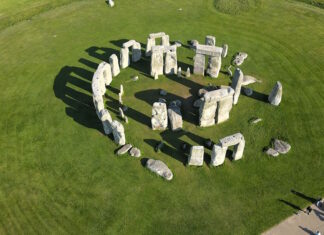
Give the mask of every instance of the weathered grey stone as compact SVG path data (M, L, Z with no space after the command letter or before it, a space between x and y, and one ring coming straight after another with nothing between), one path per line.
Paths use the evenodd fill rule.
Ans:
M193 107L197 108L201 108L200 107L203 103L204 102L204 98L202 96L201 98L197 100L193 103Z
M282 86L280 82L278 81L277 81L268 98L268 100L272 105L277 106L280 104L282 97Z
M141 152L138 148L134 147L129 151L131 152L129 152L132 157L136 157L137 158L141 157Z
M250 124L255 124L262 121L262 119L260 118L253 117L255 118L251 118L249 121Z
M228 46L229 45L225 44L221 47L223 48L222 55L221 55L224 59L227 55L228 51Z
M134 46L134 44L137 42L134 40L130 40L124 43L123 44L123 48L128 48Z
M107 135L109 135L112 131L111 125L112 119L110 114L109 114L108 110L104 109L102 109L99 113L98 115L100 120L101 120L103 126L104 132Z
M118 96L119 100L119 104L121 104L122 106L123 102L122 97L122 93L119 93Z
M122 95L124 95L124 88L122 84L120 84L120 92L118 92Z
M280 156L279 155L279 153L275 150L273 148L269 148L264 151L267 155L274 157Z
M92 85L92 91L94 96L102 96L104 95L106 91L105 82L102 76L99 76L99 75L96 71L93 77L91 87Z
M207 37L206 35L205 42L206 45L215 46L216 44L216 38L213 36L208 35Z
M215 144L213 147L212 151L211 160L211 165L214 166L218 166L223 164L224 163L227 149L227 147L223 147L219 144Z
M190 78L191 74L190 68L188 66L186 73L186 78Z
M243 79L242 86L244 86L258 82L259 83L263 82L262 81L255 78L255 77L248 75L244 75Z
M102 117L98 114L103 110L104 110L104 106L103 97L101 96L93 96L93 101L95 109L99 119Z
M243 89L245 95L247 96L251 96L253 94L253 90L251 88L245 87Z
M114 54L110 56L109 61L111 67L112 75L113 77L117 76L120 72L120 70L118 62L118 57Z
M166 35L164 32L159 32L157 33L153 33L149 34L149 38L156 39L157 38L161 38Z
M173 174L171 170L169 169L165 163L159 160L149 159L146 164L146 168L147 168L152 172L160 176L169 181L172 180L173 176Z
M195 48L196 54L196 55L198 54L210 56L221 56L223 49L224 48L209 45L205 45L197 44Z
M216 90L211 91L206 93L204 96L204 101L199 110L199 125L203 127L211 126L215 124L215 123L216 109L217 111L217 122L221 122L227 120L229 117L229 113L232 107L231 101L230 100L233 96L233 89L229 87L225 88L223 88ZM217 110L218 105L220 105L220 106Z
M147 41L146 51L145 54L146 56L150 56L152 52L152 47L156 45L155 40L155 38L148 38Z
M96 77L103 80L106 86L110 85L110 84L112 81L111 67L109 63L103 62L101 62L98 67L95 73L94 77Z
M162 46L155 46L153 47L152 48L151 65L151 76L154 77L161 75L163 75L163 67L164 63L163 58L163 48L160 47Z
M113 122L112 120L111 126L114 138L115 143L119 145L125 145L126 141L125 136L124 129L123 125L119 122L115 120Z
M141 48L141 44L137 42L135 42L132 48L132 62L136 62L140 60L142 55Z
M114 7L115 4L113 0L108 0L108 3L110 7Z
M191 40L190 43L192 47L197 47L195 46L199 44L200 43L196 40Z
M240 66L248 56L248 54L244 52L238 52L233 61L233 64L237 66Z
M161 89L160 91L160 95L165 96L167 95L167 92L165 90Z
M214 57L210 57L208 65L207 74L211 76L209 77L216 78L217 78L219 74L221 67L221 56L216 56Z
M274 150L281 154L285 154L289 152L291 148L290 144L284 141L277 139L276 138L273 142L273 146Z
M166 35L162 36L162 45L165 46L169 46L170 45L169 36L170 35Z
M117 152L117 155L122 155L128 152L132 147L132 145L130 144L126 144L120 148Z
M180 102L175 101L174 101L170 103L168 110L168 115L170 122L171 130L173 131L177 131L182 129L183 122L182 117L181 110L181 102L179 101Z
M245 146L245 141L244 136L240 133L236 133L236 134L225 137L220 140L220 146L223 148L227 148L234 145L233 155L232 156L233 160L237 160L242 159Z
M177 76L177 77L181 78L182 74L182 71L180 66L178 69Z
M152 111L152 115L151 122L153 131L154 130L164 130L167 128L168 122L167 112L167 108L165 103L157 102L156 101L153 105Z
M123 69L127 68L130 64L129 55L129 49L127 48L121 48L120 53L120 67Z
M170 74L176 74L177 72L177 53L175 49L174 50L170 50L166 52L165 61L165 74L169 75Z
M200 75L204 76L205 66L205 56L201 54L196 54L194 57L194 69L193 73L197 75Z
M188 165L198 166L202 166L203 165L204 153L204 147L202 146L192 146L190 152L190 154L188 160Z
M236 68L233 79L232 78L232 83L231 87L233 88L235 93L234 92L233 103L234 105L237 104L239 96L240 96L241 88L244 76L242 71L238 68Z

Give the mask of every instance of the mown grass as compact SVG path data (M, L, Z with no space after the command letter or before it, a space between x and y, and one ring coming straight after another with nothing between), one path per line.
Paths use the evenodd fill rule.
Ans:
M261 6L263 1L264 0L214 0L214 4L217 10L218 10L221 12L228 14L232 14L234 15L239 14L250 11L252 9L254 9Z
M324 1L322 0L298 0L296 1L304 2L311 5L322 8L324 8Z
M84 233L105 234L258 234L292 214L295 210L280 202L279 198L304 208L308 202L293 195L291 189L302 192L312 197L323 195L324 185L319 183L323 178L324 104L322 74L324 63L324 49L322 43L324 22L322 10L285 1L266 1L259 10L240 15L219 14L213 7L213 0L184 1L176 0L169 1L140 0L135 2L130 0L119 1L115 8L110 8L101 0L86 0L61 7L10 27L0 32L0 108L0 234L38 233L77 234ZM217 45L229 43L229 56L223 62L223 72L236 51L245 51L250 55L242 67L243 72L261 79L263 83L251 85L257 95L254 99L242 95L231 113L231 118L223 124L208 128L196 127L197 114L189 105L195 99L197 90L205 84L230 84L230 78L222 73L219 79L204 78L193 76L189 79L163 76L155 82L149 75L149 61L145 59L125 70L115 78L107 92L106 105L114 119L118 119L118 86L123 83L125 91L124 103L130 108L126 113L130 122L125 128L128 141L141 149L143 156L163 160L174 173L173 181L167 182L147 171L139 159L115 156L116 146L111 139L102 134L102 127L93 109L91 94L91 79L97 65L114 53L118 53L122 42L128 39L136 39L145 45L148 33L166 31L172 40L186 41L194 38L203 43L205 35L211 34L217 36ZM201 168L185 167L186 155L179 149L182 143L201 145L207 137L216 142L219 138L239 131L246 137L246 147L243 159L237 162L226 161L222 167L212 168L205 164ZM160 87L168 91L167 101L178 98L188 105L184 108L184 131L178 133L166 132L153 132L149 126L152 102L158 98ZM275 159L268 158L261 151L276 135L286 139L293 146L290 153ZM264 101L278 79L283 83L283 99L280 107L273 107ZM179 65L184 69L192 65L193 51L184 46L178 50ZM162 153L155 153L154 144L162 139L166 144ZM247 123L254 115L264 120L255 126ZM139 75L139 81L131 82L132 75ZM206 150L206 159L210 158L210 150Z

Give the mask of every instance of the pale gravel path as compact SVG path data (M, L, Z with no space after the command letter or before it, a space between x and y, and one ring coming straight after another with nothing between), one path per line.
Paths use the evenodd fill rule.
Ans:
M308 216L305 212L299 211L298 214L292 216L267 231L262 234L264 235L291 235L289 234L297 235L314 234L318 231L320 231L322 235L324 235L324 204L320 209L316 205L312 205L311 207L313 210Z

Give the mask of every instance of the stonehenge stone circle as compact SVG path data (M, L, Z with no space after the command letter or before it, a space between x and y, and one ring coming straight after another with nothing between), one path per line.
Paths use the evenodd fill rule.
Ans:
M165 74L176 74L177 72L177 56L176 47L174 46L169 48L171 49L166 52L165 61Z
M173 176L173 174L171 170L169 169L165 163L159 160L149 159L146 163L146 168L150 170L152 172L160 176L169 181L172 180Z
M188 165L197 166L201 166L203 165L204 153L204 147L202 146L192 146L190 150L190 152L188 160Z
M110 56L109 61L111 67L112 75L113 77L117 76L120 72L119 64L118 61L118 57L114 54Z
M163 69L164 67L165 74L176 74L177 72L177 55L176 48L178 48L174 45L170 46L153 46L151 49L151 76L155 77L159 75L163 75ZM164 62L164 58L163 56L165 52L166 53L165 60L165 64Z
M147 43L145 55L148 56L150 56L152 53L152 47L157 45L155 40L158 38L159 38L163 39L161 41L162 46L170 46L169 37L169 35L167 35L163 32L158 32L160 33L151 33L147 39Z
M130 64L129 48L132 48L132 62L136 62L140 60L141 58L141 44L137 42L134 40L130 40L124 43L123 42L123 46L120 51L120 67L124 69L125 68L127 68Z
M103 79L101 78L102 76L105 84L105 86L109 86L112 81L111 67L109 63L103 62L101 62L98 66L98 67L94 75L94 77L96 77L100 79Z
M164 65L163 56L163 47L161 46L153 46L151 52L152 50L151 61L151 76L155 78L157 77L155 76L163 75L163 69Z
M183 122L182 118L181 109L181 102L173 101L172 101L169 106L168 111L168 115L170 123L171 129L173 131L177 131L182 129Z
M167 107L165 103L159 102L155 102L153 105L152 111L152 115L151 122L153 131L154 130L164 130L167 128L168 124Z
M226 121L229 117L229 114L232 108L234 90L228 86L227 88L223 88L205 93L203 99L202 103L199 110L199 125L202 127L206 127L214 125L216 122L219 123Z
M223 148L227 148L234 145L234 149L233 154L232 156L233 160L237 160L242 159L245 146L245 141L244 136L240 133L236 133L236 134L225 137L221 139L220 140L220 146Z
M282 86L280 82L278 81L277 81L269 96L268 95L268 100L272 105L277 106L280 104L282 97Z
M240 95L241 91L242 84L244 75L243 76L243 72L238 68L236 68L233 79L232 78L232 83L231 87L233 88L235 93L234 94L233 103L234 105L238 103L238 99Z

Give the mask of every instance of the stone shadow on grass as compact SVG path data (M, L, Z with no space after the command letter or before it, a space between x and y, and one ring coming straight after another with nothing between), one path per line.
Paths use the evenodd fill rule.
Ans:
M253 90L253 92L251 96L247 96L244 91L243 89L244 89L242 86L241 91L241 95L245 96L249 98L252 98L256 100L261 101L265 103L269 103L268 99L268 95L263 93L261 93L257 91Z
M67 105L66 110L66 114L72 118L78 123L86 127L95 129L104 134L102 125L96 114L93 104L91 93L91 82L93 73L85 69L73 66L64 66L60 71L55 78L53 86L53 90L56 97L60 99ZM74 89L73 86L78 87L78 90Z
M296 205L285 200L281 199L279 199L279 202L281 202L285 204L298 211L304 212L305 214L305 211L303 209ZM297 212L294 213L297 214Z

